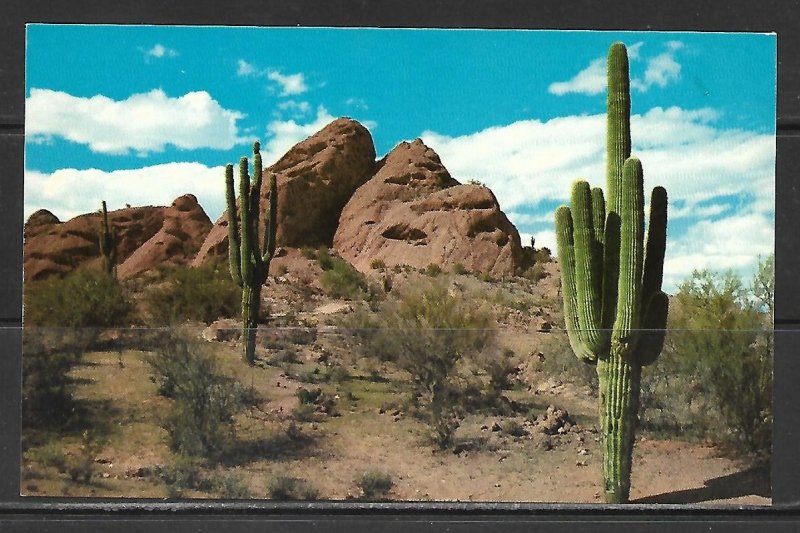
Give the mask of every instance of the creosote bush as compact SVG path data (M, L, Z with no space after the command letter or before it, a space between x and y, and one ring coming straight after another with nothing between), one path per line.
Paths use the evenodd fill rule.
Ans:
M393 486L393 480L389 473L377 470L369 470L361 475L357 481L357 486L361 489L364 499L372 500L379 499L385 499Z
M176 266L163 271L162 281L149 289L145 294L144 299L149 316L149 323L154 326L163 326L193 320L210 323L219 318L236 316L239 312L240 305L240 290L225 269L212 263L195 268Z
M383 303L375 315L357 314L350 320L365 355L393 362L410 374L414 386L411 403L418 411L419 416L428 423L433 440L442 449L450 445L453 434L459 425L463 410L461 404L464 380L459 377L458 364L468 359L474 362L482 351L488 348L493 338L491 314L485 308L465 299L458 291L450 291L445 281L432 280L405 289Z
M326 252L318 252L318 260L323 269L323 272L320 277L320 284L327 295L336 298L341 298L353 300L365 298L369 293L369 288L365 277L346 261L338 257L331 256Z
M320 495L319 490L314 487L308 482L299 478L284 476L278 476L269 480L266 491L268 498L281 501L311 501L319 499Z
M152 369L152 378L161 394L171 399L172 403L162 422L163 426L167 431L169 448L175 453L192 457L201 457L216 461L221 460L234 442L235 436L234 416L253 395L248 393L233 379L219 373L213 356L203 351L199 344L176 338L165 344L161 350L146 359Z

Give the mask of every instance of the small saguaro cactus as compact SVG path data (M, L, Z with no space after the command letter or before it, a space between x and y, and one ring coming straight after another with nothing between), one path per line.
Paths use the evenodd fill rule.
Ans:
M117 240L115 228L109 225L106 202L102 200L101 219L98 232L99 236L99 245L102 258L102 269L115 279L116 278L117 260Z
M276 246L277 212L277 183L275 174L270 174L270 184L269 207L261 247L258 241L260 214L260 193L262 181L262 162L260 152L260 143L256 141L253 147L253 178L249 174L249 163L247 157L242 157L239 164L239 215L238 220L234 188L233 165L227 164L225 171L227 213L229 236L229 254L230 270L233 281L242 288L242 336L244 340L244 359L251 365L255 363L255 352L256 330L260 307L261 288L267 279L270 263L274 255Z
M652 191L649 221L645 241L643 172L640 161L631 156L629 75L627 51L623 43L613 43L609 49L608 64L606 198L600 188L592 188L584 181L574 182L571 194L571 207L559 206L555 216L558 252L561 269L566 327L572 349L578 358L596 366L599 382L600 417L603 449L603 485L606 503L626 503L629 498L632 455L639 405L641 368L657 360L663 346L668 308L668 297L661 290L666 239L667 197L665 188L657 187Z

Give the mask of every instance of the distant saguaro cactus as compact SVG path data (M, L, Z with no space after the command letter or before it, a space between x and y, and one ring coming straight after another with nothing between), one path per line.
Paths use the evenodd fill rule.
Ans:
M559 206L555 216L558 252L561 269L566 326L572 348L577 357L589 363L596 364L600 391L600 416L604 454L603 473L605 499L607 503L626 503L629 498L632 455L639 404L641 367L655 362L663 347L669 299L661 290L666 242L667 196L664 188L658 186L652 191L647 238L645 243L643 172L640 161L631 156L629 75L627 51L623 43L614 43L610 48L608 58L607 139L607 199L600 188L591 189L585 180L574 183L571 195L571 207Z
M258 234L260 215L260 193L262 181L262 162L260 152L260 143L256 141L253 147L253 179L249 174L249 163L247 157L242 157L239 164L239 215L238 220L234 188L233 165L227 164L225 171L227 214L229 234L229 260L232 279L242 288L242 334L244 341L244 359L251 365L255 363L255 353L256 328L260 307L261 289L268 276L269 266L275 252L277 223L277 183L275 174L270 175L270 188L269 205L262 246L258 242Z
M102 258L102 269L112 277L116 279L117 265L117 240L115 228L109 225L106 202L102 200L101 219L98 232L99 238L99 245Z

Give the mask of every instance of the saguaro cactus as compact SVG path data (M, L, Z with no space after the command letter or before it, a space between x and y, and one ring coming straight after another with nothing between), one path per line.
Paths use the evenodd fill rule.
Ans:
M239 215L238 220L234 188L233 165L227 164L225 171L227 214L229 233L229 252L230 270L232 278L242 289L242 335L244 342L244 359L251 365L255 363L255 353L256 329L260 307L261 289L268 276L269 266L275 252L277 221L277 184L275 174L270 175L270 185L269 208L261 247L258 241L260 214L260 193L262 181L262 162L260 152L260 143L256 141L253 147L253 180L249 174L249 163L247 157L242 157L239 164Z
M102 200L101 219L98 233L99 235L99 245L102 258L102 269L114 278L116 278L117 256L117 241L115 228L109 225L106 202Z
M607 141L607 198L599 187L592 189L585 180L574 183L571 195L571 207L559 206L555 216L558 252L561 270L566 326L571 346L577 357L597 367L600 392L600 415L603 449L603 483L606 503L626 503L629 499L632 453L639 406L641 367L655 362L663 346L669 299L661 290L666 239L667 197L664 187L656 187L652 192L647 236L645 241L643 171L639 160L631 156L629 75L627 52L623 43L613 43L608 54Z

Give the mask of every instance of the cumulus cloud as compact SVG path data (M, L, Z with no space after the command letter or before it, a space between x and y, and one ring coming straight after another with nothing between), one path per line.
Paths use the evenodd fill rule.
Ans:
M237 76L251 76L257 74L257 69L253 65L242 59L239 59L237 65Z
M302 118L311 112L311 106L309 102L305 101L286 100L281 102L277 106L277 110L276 115L280 116L284 112L290 114L295 119Z
M245 116L237 111L225 109L205 91L191 92L179 97L169 97L160 88L146 93L132 95L125 100L117 101L102 95L78 97L65 92L34 88L26 101L26 133L34 143L56 136L77 143L87 145L93 152L111 154L127 154L132 151L141 155L163 151L168 144L180 149L210 148L224 150L232 148L239 141L237 121Z
M280 96L288 96L302 94L308 90L303 73L290 74L286 75L276 70L270 70L265 74L268 79L277 83L281 90Z
M695 270L709 269L717 271L732 270L747 277L752 274L759 258L774 253L774 218L766 214L753 212L742 214L738 213L716 220L700 220L691 226L685 234L668 239L664 270L664 287L674 288Z
M631 78L630 85L632 89L645 92L654 85L662 88L679 79L682 66L675 59L676 52L683 47L683 43L676 41L669 41L665 46L665 51L647 60L646 66L643 78ZM605 90L607 83L606 57L602 57L593 60L589 65L567 81L555 82L548 87L548 92L560 96L570 93L593 95L599 94ZM639 42L628 46L628 56L631 61L637 61L641 59L641 49L644 43Z
M775 140L773 135L717 127L718 114L712 109L688 110L675 107L667 109L657 108L631 118L633 153L642 159L647 192L657 185L665 185L671 198L670 222L681 221L680 228L690 227L691 240L672 234L685 245L672 244L667 254L673 259L666 267L671 284L692 269L687 266L715 265L719 269L740 264L754 265L757 255L770 248L773 236ZM533 120L521 121L505 126L496 126L468 135L452 137L429 131L421 134L422 140L436 151L453 176L462 181L474 179L483 182L493 190L501 206L518 228L533 233L540 245L553 246L552 205L568 202L571 183L577 179L586 179L593 185L605 187L605 115L564 116L544 122ZM705 242L704 232L715 231L713 239L721 243L730 240L722 231L734 229L744 234L738 240L747 238L768 244L759 247L746 243L721 245L718 253L698 245ZM701 262L693 261L701 255L710 258ZM728 253L727 261L717 256Z
M582 70L568 81L552 83L547 89L551 93L560 96L569 93L578 93L590 95L595 95L604 91L607 83L606 62L606 58L599 58L592 61L589 66Z
M126 170L105 171L97 169L82 169L66 168L47 173L30 170L25 171L24 213L26 218L39 209L48 209L62 220L97 210L102 200L106 200L110 209L119 209L128 204L136 206L145 205L168 205L178 196L188 193L194 194L212 220L222 212L224 193L224 167L211 167L198 163L171 163Z
M179 55L177 51L173 49L168 48L161 44L157 42L152 48L144 50L145 58L148 59L152 58L159 59L166 57L175 57Z
M267 127L268 140L262 147L262 157L266 165L274 163L281 157L295 144L320 130L335 119L324 106L319 106L314 120L304 123L299 122L293 119L284 121L276 120L269 123Z

